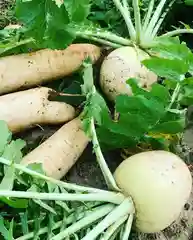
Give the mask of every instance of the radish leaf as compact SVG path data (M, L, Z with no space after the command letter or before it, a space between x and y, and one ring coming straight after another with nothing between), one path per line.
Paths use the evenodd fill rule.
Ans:
M25 29L24 33L27 37L31 37L35 39L40 48L45 47L63 49L70 43L71 43L74 38L73 34L66 29L67 24L70 22L69 18L68 13L63 3L59 8L54 1L50 0L35 0L27 1L17 0L16 5L16 16L19 21L23 24Z
M185 75L188 71L189 67L187 63L183 60L173 59L168 59L152 57L151 59L144 60L142 63L149 69L158 75L158 76L166 78L173 80L179 81L185 78Z

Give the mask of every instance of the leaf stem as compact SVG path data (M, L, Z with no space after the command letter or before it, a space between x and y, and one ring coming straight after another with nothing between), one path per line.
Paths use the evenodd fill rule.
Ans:
M170 104L169 105L167 110L169 111L172 107L173 104L178 96L181 86L180 83L177 83L177 84L172 95Z
M112 211L100 222L81 240L95 240L97 236L101 233L107 228L119 219L119 218L124 217L133 212L134 205L133 204L132 200L129 198L127 198L118 206Z
M126 221L124 232L122 238L122 240L128 240L129 238L129 236L130 234L133 221L134 215L135 214L131 213L128 218L127 223Z
M50 200L57 201L95 201L108 202L116 204L120 204L125 198L121 193L112 193L110 192L106 194L102 193L91 193L85 194L79 193L81 194L75 193L44 193L34 192L18 191L0 190L0 197L8 197L12 198L14 197L18 198L31 199Z
M165 4L165 2L168 0L161 0L156 9L154 13L152 18L151 19L144 35L145 35L145 41L146 41L150 40L148 39L151 38L151 35L156 23L157 23L160 17L161 13L162 10Z
M142 29L141 22L141 17L140 12L139 5L138 1L140 0L133 0L133 5L134 15L135 21L136 37L136 43L140 44L138 43L140 43L141 33L141 27Z
M10 50L19 46L24 45L29 43L33 43L34 42L35 44L35 40L32 38L28 38L30 39L25 39L18 42L14 42L11 46L10 44L12 43L8 43L7 45L9 46L7 47L6 48L6 43L3 47L1 47L0 48L0 55ZM3 50L1 50L2 48L3 48Z
M155 37L157 34L161 26L161 25L163 22L168 12L176 0L172 0L169 4L167 8L161 16L154 29L153 30L152 35L152 39L155 38Z
M90 213L91 213L97 209L99 209L99 207L95 208L97 207L93 205L93 208L85 211L84 210L82 206L77 208L76 215L76 219L79 220L84 217L90 215ZM21 236L14 240L26 240L30 239L34 237L34 232L29 232L31 233L28 233L23 236ZM74 222L75 218L75 216L73 212L72 214L71 214L65 218L65 224L68 225ZM61 228L61 227L64 223L64 221L62 220L57 222L56 222L52 228L52 230L57 230L55 229ZM42 227L44 228L40 228L37 234L38 236L44 234L48 232L49 228L47 227ZM34 223L34 220L33 221Z
M174 30L161 35L161 36L166 37L172 37L176 35L182 34L186 33L184 34L188 33L193 34L193 29L176 29L178 30Z
M4 164L8 166L14 166L16 169L28 174L35 178L41 179L55 184L58 186L62 187L66 189L71 190L82 192L99 193L109 193L109 191L102 190L94 188L81 186L74 184L68 183L58 180L52 178L37 172L26 167L24 165L13 163L11 161L4 158L0 157L0 163Z
M124 3L124 7L121 3L120 0L113 0L114 3L117 8L120 12L125 21L126 24L129 32L130 37L132 41L135 41L136 37L136 32L132 22L131 19L129 7L130 6L126 7Z
M85 217L81 219L67 228L63 231L58 234L50 239L51 240L62 240L66 237L78 231L86 226L91 224L92 223L108 214L109 212L113 211L114 207L115 206L111 204L107 204L107 205L100 207Z
M151 0L148 6L148 11L144 19L143 28L143 32L145 32L148 25L150 21L152 14L154 6L155 0Z
M89 37L96 37L95 42L98 38L99 41L106 40L108 40L113 43L113 42L122 45L130 45L131 43L132 42L128 39L126 39L115 34L106 30L103 30L99 28L95 28L87 29L89 28L73 25L69 27L72 28L75 33L75 35L82 38L86 38L89 39Z
M128 216L127 215L123 217L120 217L116 222L111 225L100 239L101 240L110 240L110 239L112 236L123 223L127 220Z
M101 150L100 145L98 141L98 140L95 128L94 120L95 119L91 118L90 125L91 138L92 138L94 152L95 152L98 163L101 169L106 182L109 189L117 191L121 191L120 190L117 185L113 176L108 167Z
M92 40L96 42L100 43L104 45L106 45L113 48L119 48L123 46L123 45L116 43L114 43L110 41L102 39L100 39L96 37L88 36L84 35L83 38L85 39Z

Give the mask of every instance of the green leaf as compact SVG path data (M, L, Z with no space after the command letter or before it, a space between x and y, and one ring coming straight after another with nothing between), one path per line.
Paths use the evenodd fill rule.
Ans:
M117 96L115 105L116 111L119 115L118 120L115 121L111 120L104 122L97 130L98 136L101 143L106 144L109 148L130 147L136 144L145 140L145 136L148 136L149 133L155 132L159 134L165 134L163 133L172 134L182 132L184 127L184 118L181 111L174 111L170 112L170 109L168 109L171 99L171 97L167 89L163 86L157 84L153 85L151 91L147 92L139 89L132 79L132 83L135 90L133 96L123 95ZM167 142L163 141L159 142L151 140L151 142L154 143L154 146L166 147Z
M130 79L126 81L130 86L132 89L133 94L136 96L140 95L143 96L148 99L153 99L153 97L155 97L154 99L158 101L161 101L163 105L167 105L169 102L171 97L169 92L167 88L162 85L161 85L157 83L152 84L151 89L152 90L148 91L139 87L137 79L130 78Z
M45 173L42 166L42 163L31 163L33 164L29 164L27 167L30 169L43 175L45 175ZM39 186L43 188L43 187L45 184L45 180L40 179L36 178L32 178L30 182ZM26 176L29 177L29 175Z
M25 141L21 140L22 139L18 139L14 141L11 141L11 143L5 147L4 152L2 156L3 157L6 159L10 160L16 163L20 163L20 162L22 158L22 154L21 150L25 147L26 144Z
M63 3L59 8L54 0L34 0L28 1L16 0L16 16L19 21L24 25L26 29L25 34L35 39L38 45L43 48L59 49L63 49L70 43L74 40L74 35L66 29L69 22L69 16Z
M154 132L161 133L159 132L166 134L176 134L180 132L184 132L183 131L185 127L185 119L181 119L174 121L170 121L158 124L153 130L152 128L152 132Z
M136 145L137 143L136 139L126 136L120 133L116 133L111 131L111 129L109 129L106 127L102 127L104 126L100 127L99 127L96 129L97 135L99 139L100 144L102 145L104 144L107 150L108 149L116 149L121 148L132 147Z
M13 218L9 225L9 240L13 240L14 239L13 236L13 234L14 222Z
M189 70L188 70L191 75L193 75L193 54L190 54L187 60L189 65Z
M180 94L179 95L178 100L179 98L179 101L182 105L189 106L193 104L193 84L189 81L186 86L185 84L182 89Z
M2 154L6 145L7 145L8 141L10 141L12 136L11 132L9 130L7 125L5 121L0 120L0 131L1 135L0 140L0 154Z
M89 121L88 119L94 118L98 125L102 125L105 122L110 120L109 111L105 101L102 96L98 93L94 85L92 64L88 63L85 66L83 76L84 83L81 87L83 94L86 95L86 101L83 113L82 112L83 119L84 117L83 123L84 127L89 127Z
M189 87L189 84L192 88L193 84L193 77L189 77L189 78L184 79L181 84L184 85L188 85Z
M0 185L0 190L12 190L13 188L14 181L15 177L15 168L13 166L9 166L6 170L3 178Z
M63 5L64 1L64 0L52 0L55 1L56 4L59 8Z
M11 207L13 208L17 208L22 209L27 208L28 204L28 200L24 199L10 199L9 197L9 199L5 197L0 197L0 201L4 202L5 203Z
M143 116L138 113L134 114L128 113L127 114L121 113L118 121L116 122L112 122L105 126L110 129L110 131L115 133L117 134L121 134L134 139L135 140L139 140L141 136L147 132L149 126L147 121L146 120L145 116Z
M29 164L28 167L30 169L34 171L44 175L45 174L42 167L42 163L31 163L33 164Z
M145 96L143 97L147 97L150 96L149 92L144 89L143 89L140 87L139 86L138 81L139 83L139 79L131 78L127 80L126 83L131 87L132 91L135 96L140 95Z
M189 66L184 61L176 59L175 60L171 59L166 59L162 58L152 57L152 58L144 60L142 62L146 67L158 75L158 76L173 80L180 81L184 79L185 77L185 75L188 71Z
M189 6L193 6L193 0L184 0L185 4Z
M93 117L97 124L100 125L101 125L106 121L110 120L108 109L108 108L104 100L101 95L97 92L94 94L92 94L88 100L88 103L87 103L85 108L84 111L86 113L86 117L89 118Z
M180 44L180 40L178 36L172 37L166 37L162 35L158 37L154 40L154 42L153 46L156 47L156 46L165 45L165 46L173 44Z
M21 212L20 215L22 229L23 235L28 234L29 233L28 220L28 214L27 209L25 212Z
M47 204L41 200L37 199L33 199L34 202L43 208L52 213L55 215L57 215L56 211L51 207ZM26 191L29 192L38 192L38 190L37 186L33 184L34 185L30 185L32 186Z
M151 89L150 94L156 98L159 102L163 102L162 103L165 107L168 106L169 102L170 103L171 96L167 88L162 85L155 83L157 84L153 84Z
M145 120L145 122L141 122L141 125L145 124L145 125L149 124L153 124L159 120L163 115L165 111L164 106L161 101L158 101L152 97L151 99L148 99L140 95L134 96L119 95L116 99L116 111L120 113L121 117L124 114L128 114L128 118L136 116L136 121L139 116L140 116L141 121ZM133 121L129 119L128 121Z
M90 0L64 0L64 4L72 22L76 22L78 23L82 22L86 19L90 12Z
M4 150L2 156L4 158L9 160L13 162L19 163L22 158L22 154L21 149L25 146L25 142L23 140L19 139L12 141L8 144L4 146ZM12 166L7 166L9 167L4 167L4 176L1 182L0 186L0 190L12 190L15 178L15 168ZM0 141L6 143L7 139L11 136L9 131L5 123L1 122L4 127L2 130L3 135L2 136L0 139Z
M92 65L89 59L86 59L83 64L84 68L83 73L83 84L81 85L81 89L83 94L86 95L94 91L95 91L94 81L93 76L93 70Z
M9 240L9 232L7 228L5 226L3 217L0 215L0 232L2 236L5 240Z
M153 51L158 57L163 58L174 60L182 60L184 61L186 59L192 54L190 49L184 44L170 44L166 45L161 43L160 44L152 48L151 51Z

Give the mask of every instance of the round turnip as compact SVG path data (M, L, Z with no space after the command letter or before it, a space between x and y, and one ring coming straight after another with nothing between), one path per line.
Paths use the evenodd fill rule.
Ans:
M101 67L100 76L100 84L103 91L107 96L111 100L115 100L116 96L120 94L126 94L131 95L132 93L130 86L125 82L130 78L136 78L139 82L139 86L148 89L153 83L157 81L157 77L154 73L150 71L143 65L142 65L141 61L149 58L149 55L145 52L138 48L131 47L127 46L128 47L122 47L115 50L110 53L103 62Z
M189 170L185 163L177 156L173 153L159 150L161 151L152 151L139 153L128 158L119 165L114 174L116 182L125 195L126 196L131 196L135 205L136 213L136 228L142 232L149 233L159 232L164 229L177 220L185 204L189 198L192 186L192 178Z

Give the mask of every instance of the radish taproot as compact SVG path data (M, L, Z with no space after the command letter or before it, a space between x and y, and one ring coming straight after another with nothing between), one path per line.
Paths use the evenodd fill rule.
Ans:
M39 88L35 88L18 92L6 94L7 95L0 96L0 119L5 121L8 126L10 131L14 133L33 127L39 124L61 124L66 122L74 118L76 113L74 107L68 104L61 102L49 101L49 96L56 93L55 91L49 88L45 87L41 87Z
M114 174L117 184L123 192L125 196L131 196L135 205L136 213L136 226L141 232L150 233L158 232L164 229L177 220L182 210L190 195L192 187L192 178L189 170L185 163L176 155L170 152L158 150L156 151L150 151L136 154L126 159L119 165Z
M75 118L61 127L58 131L54 133L51 137L46 140L40 145L25 156L24 157L21 162L22 164L27 165L35 163L42 163L42 167L46 175L53 178L58 179L62 178L75 163L77 160L79 158L89 142L88 138L84 132L81 127L81 121L79 118Z
M94 64L100 56L101 52L100 48L94 45L90 44L73 44L63 50L58 50L44 49L34 52L21 54L17 55L7 56L0 58L0 94L2 94L15 91L22 88L24 89L42 84L68 75L78 70L81 66L83 61L89 56Z
M157 76L153 72L149 71L146 67L141 64L141 61L149 58L149 55L143 51L139 49L127 46L129 47L122 47L115 50L110 53L103 62L101 67L100 74L100 84L103 91L110 100L115 100L116 96L120 94L126 94L131 95L132 93L131 87L125 82L130 78L136 78L138 81L138 85L143 88L147 89L151 87L151 85L157 81Z

